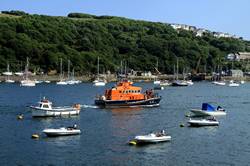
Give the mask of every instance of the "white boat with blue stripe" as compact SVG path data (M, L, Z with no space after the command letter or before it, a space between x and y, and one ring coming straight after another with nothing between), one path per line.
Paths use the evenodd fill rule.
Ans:
M202 109L191 109L191 112L196 116L219 116L226 115L226 111L222 108L220 106L216 107L218 108L216 109L211 105L207 103L203 103L202 105Z

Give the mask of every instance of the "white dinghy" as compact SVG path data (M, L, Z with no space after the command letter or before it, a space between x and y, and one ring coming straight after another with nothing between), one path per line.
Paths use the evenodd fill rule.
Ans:
M212 83L216 85L221 85L222 86L226 85L226 82L224 81L213 81Z
M128 143L131 144L135 145L138 144L154 143L163 142L169 141L171 140L171 136L166 134L164 130L160 131L162 132L151 133L146 135L141 135L137 136L132 140Z
M191 112L196 116L219 116L226 115L226 111L219 106L218 106L216 110L212 105L211 105L207 103L203 103L202 105L202 109L191 109Z
M219 125L219 121L217 120L213 117L209 117L205 119L191 119L187 122L191 125L189 126L197 126L195 127L204 126L217 126Z
M66 136L73 135L77 135L81 134L80 128L79 130L77 127L77 125L72 126L74 127L64 127L56 129L44 129L43 132L44 133L48 136L52 137L53 136Z
M240 86L240 84L235 82L236 81L231 80L228 86L232 87L236 87Z
M32 116L35 117L47 117L60 116L69 115L67 116L75 115L79 115L80 113L80 109L81 109L79 104L76 104L71 107L72 106L56 107L52 107L52 102L51 102L44 97L39 103L38 101L38 106L30 106L30 107L32 111Z

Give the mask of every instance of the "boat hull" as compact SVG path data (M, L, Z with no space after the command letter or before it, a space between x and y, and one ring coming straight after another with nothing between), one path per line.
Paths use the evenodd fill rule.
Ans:
M188 83L185 81L174 81L172 84L172 86L188 86Z
M229 86L232 87L239 87L239 84L237 83L230 83Z
M196 109L191 109L191 112L196 116L221 116L226 115L226 112L224 111L207 111Z
M194 120L192 119L187 122L191 125L190 126L198 127L205 126L218 126L219 124L219 122L217 121L203 120Z
M49 137L64 136L74 135L78 135L82 133L81 132L79 129L70 129L63 128L59 129L44 129L43 132L44 133Z
M9 79L4 82L9 83L15 83L15 81L13 80L9 80Z
M127 107L142 106L146 106L144 107L149 106L150 108L150 106L154 107L152 106L159 106L159 103L161 99L161 97L156 97L158 98L154 98L143 100L114 100L116 101L112 100L95 100L95 104L102 107Z
M95 81L94 86L105 86L107 84L104 82L96 82Z
M36 86L36 85L35 81L28 80L25 80L21 81L20 87L21 86L28 87L32 87Z
M63 81L60 81L55 83L58 85L67 85L67 82Z
M213 84L218 85L220 85L223 86L227 84L224 82L214 81Z
M72 108L60 109L50 110L42 109L35 107L31 106L32 114L33 117L48 117L65 116L78 115L80 114L80 110L78 109Z
M163 136L159 137L143 136L136 136L134 140L138 143L144 144L149 143L156 143L169 141L171 140L171 136Z

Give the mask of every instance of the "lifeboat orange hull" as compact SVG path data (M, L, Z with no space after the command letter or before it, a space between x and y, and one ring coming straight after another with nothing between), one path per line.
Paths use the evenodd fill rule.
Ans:
M95 100L95 104L102 107L133 107L150 107L159 106L159 105L161 98L162 97L156 97L152 98L143 100L111 100L99 99Z

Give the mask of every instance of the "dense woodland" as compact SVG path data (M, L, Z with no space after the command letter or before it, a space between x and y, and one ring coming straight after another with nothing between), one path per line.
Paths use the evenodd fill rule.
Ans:
M76 73L81 74L96 73L97 63L97 57L100 57L100 72L107 71L115 72L119 70L121 60L126 62L127 66L131 69L142 71L154 71L158 59L159 63L159 72L172 74L178 58L179 66L179 71L185 70L191 72L210 72L215 70L218 65L226 69L231 69L231 63L225 61L225 56L229 53L243 51L250 51L249 42L240 39L224 38L215 38L210 34L206 34L202 37L197 37L191 32L182 30L177 32L169 25L164 23L141 21L133 20L119 17L105 16L98 16L76 13L71 13L66 17L60 17L40 15L32 15L19 11L2 11L0 18L0 71L6 70L6 64L9 63L12 71L23 70L25 65L26 57L30 57L31 70L48 72L52 70L59 70L60 57L64 63L64 69L67 69L67 60L70 59ZM233 66L245 70L244 65L238 62Z

